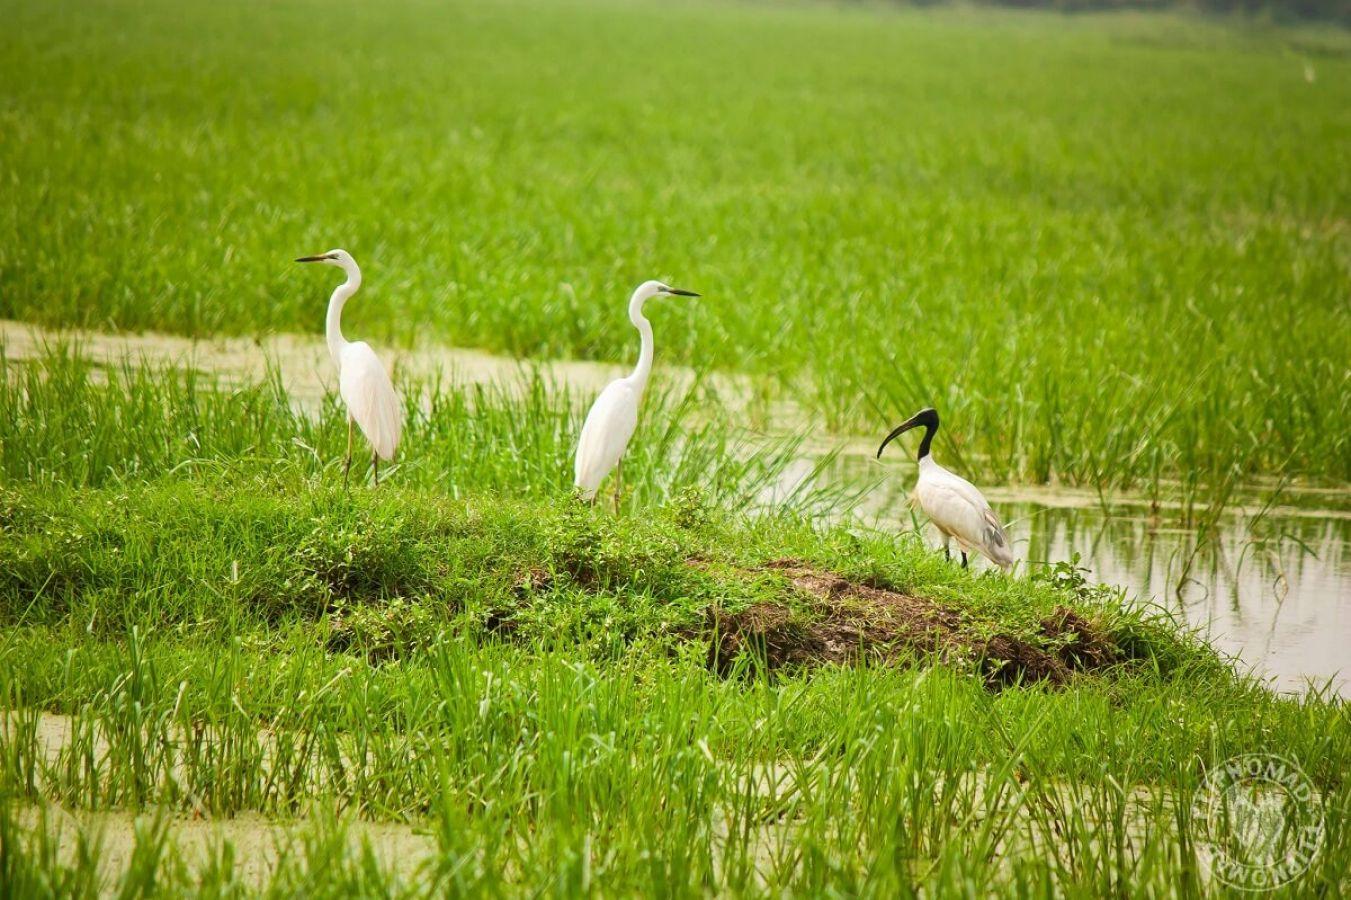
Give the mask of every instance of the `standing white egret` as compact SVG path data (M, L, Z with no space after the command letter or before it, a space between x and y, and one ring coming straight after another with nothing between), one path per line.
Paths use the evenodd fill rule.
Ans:
M379 462L392 460L400 438L402 413L400 400L385 368L371 347L366 342L348 342L341 333L341 314L345 304L358 290L362 281L361 272L352 256L341 248L323 254L298 258L297 263L317 262L342 268L347 277L332 293L327 310L326 337L331 356L338 369L340 394L348 410L348 433L347 454L344 466L344 485L348 481L353 451L353 423L358 425L372 447L372 462L375 484L379 485Z
M1006 535L997 517L979 490L967 481L937 464L930 455L931 441L939 426L939 418L936 409L926 408L895 428L883 441L877 452L878 459L889 442L910 429L921 426L926 429L918 451L919 474L915 493L920 507L942 534L945 557L950 558L950 542L955 537L961 550L963 568L968 567L967 550L977 550L1001 568L1008 568L1013 561Z
M600 484L616 465L621 465L615 496L622 484L622 457L637 425L638 408L652 368L654 353L652 330L649 320L642 313L644 303L661 294L691 297L701 296L693 292L674 288L657 281L647 281L637 288L630 299L629 318L641 336L641 348L638 362L632 374L612 382L602 391L590 409L582 429L575 460L575 484L584 500L593 501Z

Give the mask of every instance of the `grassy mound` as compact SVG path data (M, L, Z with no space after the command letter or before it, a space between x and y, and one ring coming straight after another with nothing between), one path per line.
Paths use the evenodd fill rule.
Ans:
M198 640L297 628L315 632L324 646L380 660L394 659L456 631L529 645L563 639L602 655L619 655L638 642L708 641L714 668L726 672L745 647L758 647L768 667L936 656L956 666L970 661L993 682L1067 681L1072 670L1102 671L1129 658L1170 667L1190 651L1165 628L1128 613L1112 591L1067 591L1040 583L963 573L908 539L824 531L786 517L748 524L706 505L692 492L640 518L620 518L561 497L554 501L515 501L489 495L454 501L391 488L350 493L329 485L276 494L269 484L229 477L149 485L134 493L106 490L0 490L0 622L12 626L79 624L87 635L120 640L134 630L192 629Z
M811 598L813 615L800 620L787 605L761 601L737 613L712 608L709 615L715 642L710 648L710 665L727 672L743 652L750 652L771 669L825 663L855 663L871 659L888 662L919 656L937 656L952 665L973 662L991 687L1043 680L1054 685L1065 685L1073 671L1100 673L1127 659L1126 644L1140 651L1135 641L1126 641L1063 605L1042 621L1033 641L996 631L997 623L975 619L960 609L873 583L858 582L790 560L775 560L765 567L783 571L795 589Z

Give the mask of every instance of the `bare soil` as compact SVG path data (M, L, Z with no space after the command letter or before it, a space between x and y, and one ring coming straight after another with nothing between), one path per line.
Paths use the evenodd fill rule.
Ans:
M705 627L710 638L709 666L724 675L731 673L738 657L747 652L771 670L831 664L856 664L869 661L891 664L934 656L949 662L969 661L993 690L1019 683L1043 682L1053 686L1063 685L1077 673L1099 672L1123 661L1127 656L1104 629L1064 606L1040 623L1040 641L1036 643L996 630L959 609L877 585L860 582L792 560L775 560L761 568L782 574L809 602L812 614L804 617L782 603L760 602L734 614L718 608L710 609Z

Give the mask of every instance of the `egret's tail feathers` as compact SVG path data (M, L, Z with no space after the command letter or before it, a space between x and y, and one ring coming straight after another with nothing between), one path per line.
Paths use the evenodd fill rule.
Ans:
M580 456L575 467L574 480L574 486L579 497L586 501L591 501L597 494L604 477L603 473L598 476L595 472L589 471Z
M599 460L596 453L591 452L585 433L575 461L574 472L574 485L583 500L590 501L594 499L604 481L613 467L613 463L606 465L604 460Z
M393 461L401 435L401 423L398 410L394 409L375 416L373 421L366 423L358 421L358 425L380 459L387 462Z

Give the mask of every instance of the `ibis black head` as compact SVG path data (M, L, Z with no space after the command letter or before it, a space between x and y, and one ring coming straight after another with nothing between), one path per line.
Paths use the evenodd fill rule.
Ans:
M939 426L939 417L935 408L926 408L917 413L909 419L899 425L888 434L879 447L876 457L880 457L887 444L900 435L916 427L925 427L925 433L919 449L918 458L922 459L929 454L931 441Z

